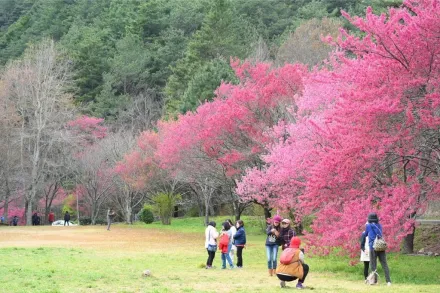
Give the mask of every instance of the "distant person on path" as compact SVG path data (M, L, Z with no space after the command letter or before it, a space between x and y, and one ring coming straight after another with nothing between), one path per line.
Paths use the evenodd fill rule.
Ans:
M0 220L2 224L3 223L4 223L5 218L3 217L5 216L1 216Z
M112 221L116 214L112 208L109 208L107 212L107 224L108 222L107 229L109 232L110 228Z
M281 232L280 236L282 243L282 251L290 246L291 239L295 236L295 232L291 226L291 222L290 220L286 218L281 221Z
M366 282L369 273L370 253L368 236L366 230L362 233L361 237L361 241L360 248L361 246L361 251L360 262L361 260L364 264L364 278ZM365 224L368 225L368 222Z
M296 286L297 289L303 289L304 287L303 283L304 283L309 271L309 266L304 263L304 253L299 249L301 242L300 237L292 237L289 247L282 252L280 258L280 262L276 271L277 276L280 281L280 287L285 289L286 285L285 282L289 282L298 279L298 282Z
M379 221L378 217L376 213L370 213L368 216L368 223L366 226L366 235L368 236L368 240L370 252L370 262L371 272L375 272L377 268L377 259L378 257L385 274L385 278L388 286L392 285L391 284L389 269L387 264L386 253L385 251L375 251L373 248L374 241L376 238L376 236L383 237L382 227ZM377 274L375 277L375 285L377 282Z
M68 225L69 227L70 215L68 211L66 211L64 217L64 225L65 227L67 223L67 227Z
M236 225L237 231L233 238L234 239L234 243L237 248L237 260L236 267L241 269L243 265L242 252L245 247L246 243L246 233L244 227L244 222L241 220L237 220Z
M15 215L13 218L12 222L13 226L17 226L18 222L18 216Z
M53 223L55 219L55 215L54 215L53 211L49 211L51 212L48 214L48 219L49 225L53 225L51 224Z
M206 269L211 269L212 267L213 260L214 260L217 247L217 239L219 235L215 227L216 227L216 223L214 221L210 221L205 231L205 247L207 251L208 255L208 258L206 264Z
M266 250L268 268L269 276L273 276L274 273L277 267L277 261L278 247L281 243L280 232L281 234L281 228L280 224L282 220L281 216L277 215L273 217L272 224L268 225L266 231L267 236L265 244Z
M225 221L223 224L223 228L219 237L219 248L221 251L222 269L226 269L226 261L227 261L231 269L235 268L229 254L232 244L232 235L229 222Z
M233 238L235 235L237 231L236 227L235 226L231 220L232 219L228 219L227 221L230 225L230 229L232 237L232 239L231 244L232 242L231 248L229 254L230 257L232 262L234 262L234 255L236 254L237 248L234 244L234 242Z

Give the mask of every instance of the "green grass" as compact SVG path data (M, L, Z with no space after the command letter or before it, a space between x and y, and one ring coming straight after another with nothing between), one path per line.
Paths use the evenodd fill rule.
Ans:
M172 219L171 225L163 225L159 222L154 222L150 224L139 223L135 225L143 228L155 228L165 230L184 232L189 232L200 233L204 228L204 218L198 217L192 217L190 218L182 218ZM244 221L246 233L250 235L260 235L264 234L263 227L265 228L265 222L263 217L244 216L240 218ZM234 221L232 216L223 216L219 217L210 217L209 220L211 221L215 221L217 230L220 230L223 222L227 219L231 219Z
M258 233L259 227L257 221L254 226L251 218L244 218L246 229L251 231L248 235L248 245L244 252L244 270L220 270L220 256L218 252L213 263L218 269L206 270L202 268L206 260L206 252L203 247L204 239L203 219L199 218L173 219L172 225L165 227L157 223L149 225L141 224L133 226L117 225L109 232L103 227L46 227L42 228L30 227L8 227L0 229L0 258L2 262L0 269L1 292L64 292L68 293L85 292L255 292L286 292L279 288L277 278L267 276L265 249L264 247L265 235ZM368 286L363 284L362 265L350 266L348 258L333 256L319 257L306 255L306 261L312 269L306 283L315 292L438 292L440 281L440 258L428 257L415 257L389 253L388 258L393 286L389 288L384 285L384 277L379 264L380 286ZM40 233L44 234L40 246L24 248L18 246L32 241L38 245L40 239L36 236ZM55 236L56 241L60 241L60 245L53 246L46 238ZM16 241L5 242L19 232L23 232L23 236L18 237ZM143 277L142 273L146 269L152 270L152 277ZM218 226L226 217L216 219Z

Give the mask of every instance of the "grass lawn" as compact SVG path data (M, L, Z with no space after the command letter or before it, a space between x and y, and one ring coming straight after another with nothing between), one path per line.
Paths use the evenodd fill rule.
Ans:
M201 224L203 219L176 219L170 227L164 227L159 224L127 226L122 224L112 226L112 231L107 231L104 226L53 227L49 226L19 227L0 227L0 272L1 292L168 292L283 292L276 277L269 277L267 273L264 243L265 236L259 233L258 225L249 228L248 245L243 254L244 268L240 270L220 270L220 256L218 252L213 264L218 268L211 270L201 268L206 261L207 254L204 248L204 228ZM382 270L378 286L368 286L363 283L362 264L355 266L348 266L348 259L342 259L334 256L305 258L312 269L305 284L312 292L440 292L440 258L403 256L398 254L389 254L388 258L393 284L390 288L385 285ZM149 277L142 277L142 271L148 268L153 274ZM289 289L294 289L295 283L291 283Z

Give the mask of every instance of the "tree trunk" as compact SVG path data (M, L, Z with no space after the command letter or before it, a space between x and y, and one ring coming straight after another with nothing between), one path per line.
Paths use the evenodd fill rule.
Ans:
M4 223L8 223L8 209L9 205L10 191L7 179L5 175L5 202L3 208Z
M270 218L271 218L271 208L265 207L264 208L264 213L265 219Z
M131 207L127 207L126 214L126 224L132 224L132 211Z
M239 207L239 201L233 201L233 209L234 213L235 221L240 220L241 214Z
M414 252L414 242L415 230L415 226L412 227L412 232L404 237L403 242L402 253L406 254L410 254Z
M91 221L91 225L96 225L97 212L97 208L95 203L93 201L92 206Z
M26 199L26 225L32 226L32 200L30 200Z
M209 201L205 201L205 226L208 226L209 220Z

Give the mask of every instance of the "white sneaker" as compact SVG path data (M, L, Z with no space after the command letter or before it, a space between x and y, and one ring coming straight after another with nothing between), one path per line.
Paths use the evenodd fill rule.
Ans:
M391 286L391 282L387 282L387 286Z

